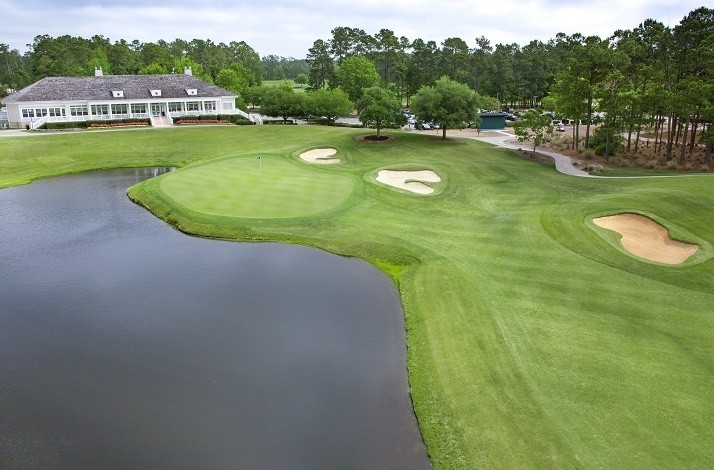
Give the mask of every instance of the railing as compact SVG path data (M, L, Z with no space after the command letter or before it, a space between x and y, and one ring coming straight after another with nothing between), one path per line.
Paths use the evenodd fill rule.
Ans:
M45 124L48 120L48 116L44 116L35 120L31 121L30 126L30 130L35 130L39 128Z
M36 129L48 122L84 121L93 120L106 120L134 118L152 119L151 113L121 113L123 114L105 115L79 115L57 116L45 116L29 122L31 129ZM259 114L250 114L238 109L215 111L178 111L166 112L165 117L167 117L170 125L173 125L175 118L186 116L194 116L198 114L218 114L239 115L258 125L264 124Z

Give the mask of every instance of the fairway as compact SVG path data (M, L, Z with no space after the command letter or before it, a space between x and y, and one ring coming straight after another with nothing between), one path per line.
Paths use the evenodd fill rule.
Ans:
M431 140L415 134L393 132L394 141L381 144L355 142L360 130L304 126L247 126L62 135L0 140L0 185L15 184L40 176L102 167L161 164L185 167L129 188L128 195L159 217L189 233L226 239L299 243L371 261L393 277L399 288L406 320L410 390L422 434L434 468L711 468L713 462L714 308L714 179L710 176L655 179L603 179L566 177L547 165L521 159L512 152L465 139ZM640 214L660 223L674 239L699 247L683 264L667 265L636 257L620 247L618 233L597 227L592 219L626 213ZM432 169L440 178L433 196L416 195L373 182L379 169ZM296 156L308 148L339 148L341 165L310 165ZM262 156L262 175L257 156Z
M319 173L305 170L284 159L260 156L256 157L240 157L225 159L174 172L162 180L161 189L166 195L185 208L205 214L230 217L268 218L301 217L331 210L341 205L349 196L354 186L350 176Z

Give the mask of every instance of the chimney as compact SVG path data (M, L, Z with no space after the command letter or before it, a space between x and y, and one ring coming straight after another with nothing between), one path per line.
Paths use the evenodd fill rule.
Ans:
M103 72L101 67L95 67L95 75L96 77L101 76L103 76Z
M192 68L190 67L185 67L184 70L184 74L187 75L192 76Z

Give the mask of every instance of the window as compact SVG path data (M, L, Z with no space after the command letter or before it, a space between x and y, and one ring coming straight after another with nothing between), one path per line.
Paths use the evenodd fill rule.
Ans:
M114 98L122 98L124 97L123 92L122 90L113 90L112 93Z
M109 108L107 104L103 104L101 105L91 105L92 115L107 115L109 112Z
M111 110L112 114L116 115L117 114L127 114L127 105L125 104L112 104L111 106Z
M204 101L203 106L204 104L204 111L215 111L216 109L216 103L213 101Z
M22 109L22 117L25 118L30 118L34 117L34 110L32 109Z
M188 95L191 96L197 96L197 89L190 88L186 88L185 90Z
M161 90L157 89L151 89L150 92L152 97L160 97L161 95Z
M38 117L42 117L47 116L47 109L45 108L39 108L35 109L35 116Z
M168 111L171 112L181 112L182 110L182 102L169 102L168 105Z
M131 113L136 114L142 114L146 113L146 104L144 103L135 103L131 104Z
M201 107L201 103L197 101L195 102L186 102L186 111L200 111Z
M70 114L73 116L84 116L88 115L88 107L85 105L70 105Z
M231 110L233 109L232 104L231 102L223 102L222 105L222 109L225 110Z
M56 107L52 108L49 108L48 111L50 117L56 117L65 116L65 109L63 108Z

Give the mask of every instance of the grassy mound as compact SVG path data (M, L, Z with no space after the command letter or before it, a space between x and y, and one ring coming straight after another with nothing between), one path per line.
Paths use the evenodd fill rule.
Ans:
M227 157L185 169L185 190L191 190L188 176L216 164L256 164L255 156L269 154L280 178L297 170L289 161L297 150L319 146L339 148L347 163L331 167L300 165L313 178L345 179L338 187L353 186L345 202L311 215L302 207L293 207L290 218L274 218L246 205L249 216L234 212L230 203L217 216L206 209L215 202L212 185L226 185L218 170L180 203L163 188L167 175L130 188L130 196L182 230L206 236L305 243L337 253L369 259L397 280L406 316L409 376L416 413L431 457L437 468L604 467L708 468L712 461L714 407L710 405L714 358L714 262L711 258L714 235L714 178L696 177L647 180L603 180L566 177L545 166L477 142L427 140L418 135L402 134L388 145L368 145L352 139L360 130L294 126L276 128L251 126L16 138L0 140L0 185L61 172L97 167L185 163ZM658 215L675 238L700 245L701 249L683 265L667 266L640 260L623 253L593 230L592 218L621 211ZM371 183L368 176L386 165L431 168L444 178L439 194L420 199ZM266 191L243 172L227 173L237 194Z

